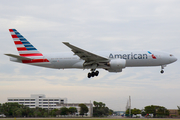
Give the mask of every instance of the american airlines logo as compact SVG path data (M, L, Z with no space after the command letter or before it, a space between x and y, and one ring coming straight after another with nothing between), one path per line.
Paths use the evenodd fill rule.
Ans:
M109 58L113 58L111 59L115 58L126 59L147 59L148 57L148 55L146 54L134 54L132 51L131 54L112 54L112 52L109 56Z
M150 53L153 59L155 59L157 58L153 55L155 54L153 54L149 51L148 50L149 55Z

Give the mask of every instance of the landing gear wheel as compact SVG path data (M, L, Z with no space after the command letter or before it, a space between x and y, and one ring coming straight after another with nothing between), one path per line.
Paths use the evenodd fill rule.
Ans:
M88 78L91 78L91 73L88 73Z
M163 74L164 72L164 70L161 70L160 73Z
M95 76L95 72L92 72L91 75L93 78Z
M96 72L92 71L91 73L88 73L87 77L90 78L96 76L100 75L99 74L99 71L94 71Z
M98 76L99 72L98 70L97 72L96 70L95 75Z

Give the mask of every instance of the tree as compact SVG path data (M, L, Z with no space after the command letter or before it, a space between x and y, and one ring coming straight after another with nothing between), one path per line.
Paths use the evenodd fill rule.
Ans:
M94 106L97 107L98 107L98 102L94 101L93 102Z
M22 113L23 109L17 109L19 108L15 109L14 114L14 116L21 117L22 115Z
M60 110L56 109L52 109L49 113L49 114L51 117L55 117L56 115L60 115ZM47 112L46 111L42 114L45 115L47 114L43 114Z
M3 113L8 117L15 117L15 112L14 114L15 110L19 109L17 108L22 108L23 105L21 105L17 103L5 103L3 104L2 105L2 113Z
M80 110L80 116L81 114L83 118L83 115L89 111L87 106L84 104L79 104Z
M48 112L44 112L43 116L46 117L48 117Z
M132 116L133 112L132 114L132 108L131 111L131 115L129 114L129 110L131 109L127 109L125 113L125 116L129 117Z
M178 113L180 116L180 106L176 106L178 107Z
M154 117L162 117L169 116L169 112L165 107L161 106L152 105L150 106L146 106L145 109L146 114L153 114Z
M101 102L99 102L99 106L100 108L105 107L105 104Z
M55 111L56 115L60 115L61 113L60 109L57 109L57 111Z
M111 110L107 107L106 107L105 103L99 102L94 101L93 103L95 107L93 107L93 116L98 117L107 116L112 114L114 112Z
M3 109L2 108L2 104L0 102L0 114L2 114Z
M150 105L152 106L146 106L145 109L146 114L153 114L154 118L156 115L156 111L158 107L159 106Z
M130 115L129 114L129 110L128 108L125 112L126 116Z
M77 112L77 108L75 107L71 107L69 108L69 112L72 116L73 115Z
M33 113L34 116L36 117L40 117L41 116L41 112L39 110L35 110Z
M22 116L29 117L29 115L27 115L31 112L29 107L27 107L23 105L22 108Z
M6 117L25 117L23 116L30 117L44 117L44 115L46 116L45 111L47 114L48 110L41 108L35 107L37 108L30 108L26 106L16 103L3 103L5 104L0 104L0 111L1 115L2 113L6 115Z
M65 107L61 107L63 108L60 108L60 115L68 115L69 109Z
M141 110L139 109L133 108L135 109L130 110L132 111L132 114L137 115L137 114L141 114Z
M34 112L35 108L31 108L27 107L27 109L25 111L27 115L27 117L34 117Z
M134 115L141 114L141 110L136 108L132 109L131 110L131 115L134 114ZM129 109L127 109L125 113L127 117L128 114L129 116Z
M109 115L113 115L113 112L115 112L111 109L109 109Z
M162 117L169 116L169 111L164 107L160 106L157 110L157 117Z

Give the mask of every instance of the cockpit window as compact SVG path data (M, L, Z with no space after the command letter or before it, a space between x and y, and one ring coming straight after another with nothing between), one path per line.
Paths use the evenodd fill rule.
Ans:
M173 56L171 53L170 56Z

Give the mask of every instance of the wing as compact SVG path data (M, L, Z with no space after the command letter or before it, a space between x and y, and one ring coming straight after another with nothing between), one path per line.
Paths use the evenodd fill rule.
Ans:
M106 58L95 54L82 49L70 44L71 43L65 42L62 43L64 44L70 48L71 48L71 51L75 53L74 54L79 56L81 59L85 60L85 64L83 65L90 65L96 63L105 62L109 62L109 59Z

